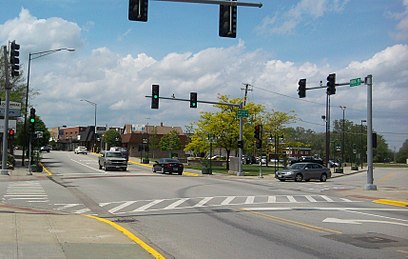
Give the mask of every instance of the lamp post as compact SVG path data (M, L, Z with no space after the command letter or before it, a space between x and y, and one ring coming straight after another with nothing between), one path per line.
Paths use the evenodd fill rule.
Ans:
M96 137L97 129L96 130L97 123L97 104L88 100L84 99L82 99L79 101L83 101L88 103L92 105L93 107L94 105L94 134L92 148L94 148L96 141Z
M363 150L362 138L363 132L363 123L368 122L365 120L361 120L360 127L360 155L361 169L363 169L364 157L362 150Z
M27 133L27 120L28 106L29 90L30 74L31 64L31 60L32 60L61 51L67 51L72 52L76 50L73 48L69 48L63 47L65 48L60 48L37 52L29 53L28 63L27 76L26 91L25 102L25 106L26 112L24 118L24 131L26 135ZM27 143L27 140L26 142L23 146L22 163L23 167L25 163L25 161L24 163L25 157L25 147Z
M345 142L345 114L346 106L339 106L342 110L342 141L341 156L342 156L341 160L342 158L341 164L341 168L343 168L344 158Z

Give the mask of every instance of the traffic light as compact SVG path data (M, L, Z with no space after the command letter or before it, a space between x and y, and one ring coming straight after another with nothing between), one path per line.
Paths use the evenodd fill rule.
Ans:
M35 112L37 111L33 108L31 108L30 111L30 115L29 120L31 133L34 133L35 131L36 116Z
M11 72L11 76L14 77L18 77L19 75L19 67L20 69L19 62L19 53L20 45L14 42L11 42L10 60Z
M158 109L159 107L159 85L152 85L152 93L151 108L154 109Z
M8 133L8 137L9 141L13 141L14 139L15 133L14 129L9 129Z
M244 147L244 143L243 140L238 140L238 144L237 142L238 146L238 148L242 148L241 149Z
M128 19L132 21L136 21L147 22L148 18L148 0L129 0L129 8Z
M195 92L191 92L190 95L190 108L197 108L197 93Z
M377 133L373 132L372 135L372 146L373 148L377 148Z
M298 92L299 98L303 98L306 97L306 79L300 79L298 83L299 87L298 88Z
M219 30L219 36L221 37L225 37L236 38L237 20L237 6L225 5L220 4ZM237 0L232 0L235 1Z
M256 125L254 129L254 135L255 139L259 140L261 139L262 131L262 125Z
M329 75L327 78L327 93L328 95L332 95L336 93L336 74L334 73L330 74Z
M256 147L257 149L261 149L262 147L262 140L261 139L257 139L256 142Z

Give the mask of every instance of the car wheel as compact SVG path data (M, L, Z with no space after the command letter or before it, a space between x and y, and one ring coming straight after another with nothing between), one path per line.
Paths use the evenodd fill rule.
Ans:
M108 171L108 169L104 163L104 170L107 171Z
M179 172L178 175L182 175L182 172Z
M303 180L303 176L301 174L297 174L295 177L295 181L297 182L301 182Z
M99 168L101 171L102 167L99 163Z
M325 173L321 175L320 180L322 182L326 182L327 178L327 176Z

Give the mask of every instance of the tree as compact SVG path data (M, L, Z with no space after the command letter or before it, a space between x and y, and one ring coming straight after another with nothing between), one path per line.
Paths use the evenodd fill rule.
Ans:
M176 150L180 150L181 148L181 142L177 131L176 130L172 130L167 134L162 137L160 141L160 146L163 151L170 151L170 157L174 156L173 155L173 151Z
M113 129L109 129L108 132L107 130L103 136L103 141L108 144L108 148L119 145L121 142L121 137L120 133Z
M408 156L408 138L403 144L396 155L396 162L401 163L406 163Z

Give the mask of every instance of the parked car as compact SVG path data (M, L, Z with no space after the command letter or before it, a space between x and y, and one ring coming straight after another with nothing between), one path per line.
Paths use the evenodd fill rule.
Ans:
M316 163L322 165L323 165L323 160L320 158L312 156L301 156L300 158L293 160L290 161L290 165L297 163L307 162L311 162Z
M40 148L40 152L48 152L48 154L51 150L51 147L49 146L43 146Z
M124 157L123 159L121 152L117 151L102 151L101 154L98 159L99 169L105 168L104 169L106 172L110 169L117 169L125 171L127 170L127 161Z
M182 174L184 167L182 163L179 160L171 158L160 158L159 160L155 162L152 169L154 173L159 172L159 171L163 173L167 172L171 174L172 173L176 173L180 175L182 175Z
M336 161L332 160L329 160L329 164L330 168L332 168L339 167L340 163Z
M325 167L320 164L309 162L304 162L300 163L296 163L290 166L286 169L280 170L275 173L275 178L281 181L289 180L293 180L299 182L303 180L308 181L312 179L317 179L324 182L331 177L331 173L329 169Z
M84 146L77 146L79 147L75 148L74 153L77 154L83 154L87 155L88 152L86 147Z

